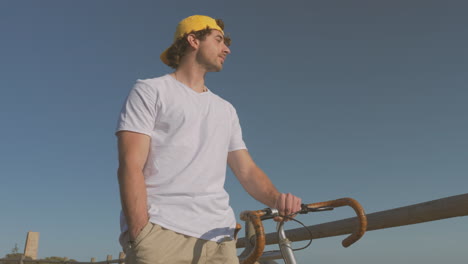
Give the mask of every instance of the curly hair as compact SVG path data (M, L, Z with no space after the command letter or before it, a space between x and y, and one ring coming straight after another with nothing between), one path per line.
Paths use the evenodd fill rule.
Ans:
M212 29L208 27L198 31L193 31L189 33L184 34L183 36L178 38L169 48L166 55L169 62L170 67L175 69L179 66L181 58L184 56L187 49L190 45L186 37L190 34L194 34L196 39L205 40L206 36L210 34ZM220 19L215 19L218 26L224 31L224 22ZM231 42L231 38L227 36L224 36L224 42L226 46L230 46Z

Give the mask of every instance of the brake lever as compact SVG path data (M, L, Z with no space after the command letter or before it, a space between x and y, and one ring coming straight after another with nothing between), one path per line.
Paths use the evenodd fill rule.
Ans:
M317 212L326 211L330 211L334 209L333 207L327 207L329 206L314 208L310 208L306 205L305 204L301 204L301 212L300 210L299 214L306 214L310 212Z

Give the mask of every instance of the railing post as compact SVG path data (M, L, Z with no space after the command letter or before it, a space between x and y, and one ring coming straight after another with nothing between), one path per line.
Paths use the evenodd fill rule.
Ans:
M92 260L89 262L95 262L96 260L94 257L90 259Z
M107 255L107 256L106 260L108 264L109 264L112 259L112 255Z
M125 264L125 258L126 256L124 252L120 252L119 255L119 263L124 264Z
M24 261L25 257L24 255L21 255L19 260L19 264L24 264L23 259Z

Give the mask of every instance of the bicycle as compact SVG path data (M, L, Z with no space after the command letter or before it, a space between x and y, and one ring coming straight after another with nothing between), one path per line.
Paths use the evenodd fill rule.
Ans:
M248 252L247 246L239 257L240 264L253 264L257 261L279 259L283 258L285 264L296 264L296 261L293 250L291 247L291 242L287 237L284 228L285 219L290 219L302 223L292 218L293 215L300 214L306 214L312 212L318 212L332 210L337 207L348 206L352 207L357 215L359 224L356 229L352 234L345 238L342 242L343 247L349 247L363 236L367 227L367 219L364 211L361 205L355 200L351 198L343 198L324 202L301 205L301 210L292 214L285 216L279 215L277 209L266 208L262 210L252 211L243 211L240 216L241 220L245 221L246 227L246 239L255 239L254 247ZM265 247L265 234L263 226L263 220L271 219L278 216L283 217L282 221L278 222L277 227L278 240L279 250L266 252L263 252ZM304 249L309 246L312 241L312 238L307 246L296 250Z

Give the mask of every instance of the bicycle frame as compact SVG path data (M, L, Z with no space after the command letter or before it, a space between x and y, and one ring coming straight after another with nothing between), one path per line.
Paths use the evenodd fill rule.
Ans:
M291 242L286 236L284 229L284 222L279 222L277 226L277 230L279 237L278 243L281 251L269 252L263 253L265 246L265 235L262 220L270 219L277 215L277 210L268 208L267 209L255 211L245 211L241 213L241 220L246 221L246 237L254 246L250 251L247 248L239 257L241 264L253 264L260 259L265 260L279 259L282 257L286 264L295 264L296 262L293 251L290 246ZM335 200L304 205L308 210L308 212L313 211L329 210L337 207L346 206L352 207L357 215L359 221L359 225L351 235L344 239L342 243L343 247L348 247L363 236L367 227L367 220L362 206L355 200L351 198L343 198Z
M284 231L284 222L282 221L277 224L277 230L279 238L279 244L280 252L285 262L285 264L296 264L296 260L291 245L291 240L287 239L286 235Z

